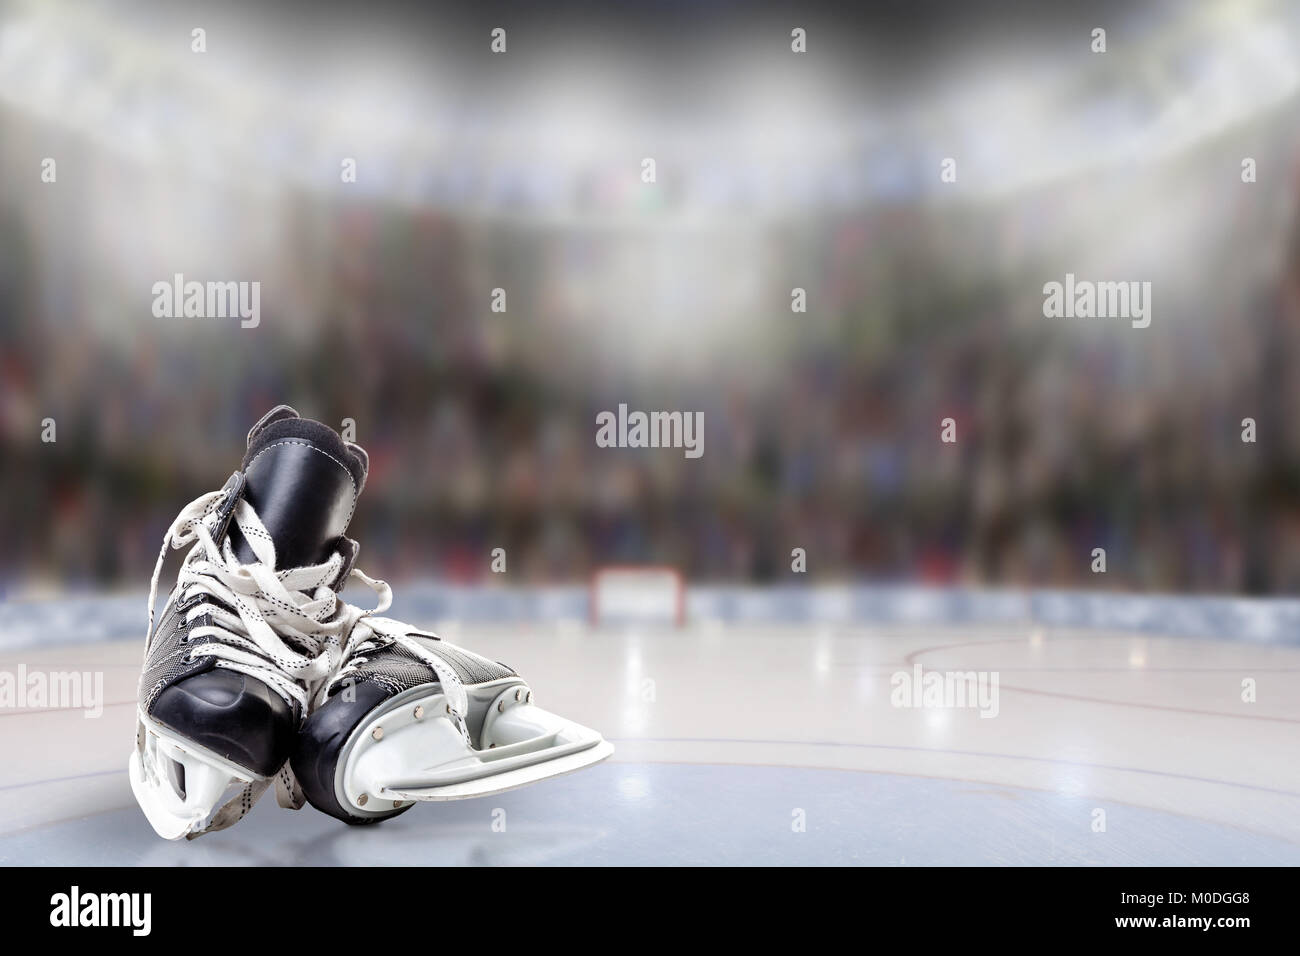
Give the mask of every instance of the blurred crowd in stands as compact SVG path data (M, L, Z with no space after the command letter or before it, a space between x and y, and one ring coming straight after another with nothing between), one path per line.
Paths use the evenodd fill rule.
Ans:
M691 582L886 581L1220 593L1295 593L1300 576L1300 260L1295 143L1252 127L1267 182L1240 183L1232 138L1139 172L1110 171L981 202L897 200L813 216L770 219L739 209L725 221L679 226L670 217L521 222L292 191L268 197L194 180L155 186L127 161L91 153L83 170L64 163L58 189L21 185L42 145L30 120L0 111L0 592L144 585L168 523L187 501L219 486L238 463L247 427L277 402L341 428L349 418L373 468L353 529L362 544L360 567L389 579L489 580L491 549L506 548L510 584L580 581L602 563L649 562L677 565ZM1155 284L1153 325L1141 331L1122 321L1043 318L1043 284L1070 273ZM153 317L151 284L178 271L189 277L262 281L261 323ZM704 456L694 460L673 449L598 449L594 418L618 407L704 412ZM807 577L791 574L791 549L807 552ZM793 288L806 290L807 312L791 311ZM942 419L954 419L957 442L940 441ZM1094 548L1106 549L1106 574L1094 573ZM1255 420L1256 442L1242 442L1243 418ZM492 311L494 288L506 290L506 312ZM56 442L42 442L43 419L54 419Z

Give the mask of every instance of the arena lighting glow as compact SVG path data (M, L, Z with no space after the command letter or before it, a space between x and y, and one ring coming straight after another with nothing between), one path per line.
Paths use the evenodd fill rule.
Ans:
M1111 37L1112 54L1125 57L1124 94L1082 82L1092 63L1020 62L1001 54L976 71L948 79L946 93L902 104L885 117L865 104L849 110L820 107L836 82L832 75L783 83L761 73L744 78L742 48L724 58L742 72L723 93L731 107L724 121L628 124L600 75L619 66L595 59L579 68L557 61L541 76L526 113L501 130L477 137L453 90L433 87L413 100L393 65L366 54L334 65L332 77L299 77L295 88L282 77L196 65L184 45L169 52L104 11L68 2L22 3L0 18L0 100L83 133L95 142L153 165L188 166L217 177L256 168L250 188L268 175L305 188L323 189L339 159L364 141L374 154L359 190L410 204L431 204L483 216L612 216L654 224L748 210L754 215L783 214L824 204L866 201L874 191L899 186L879 177L906 130L920 130L924 162L957 156L976 193L997 195L1113 164L1159 161L1282 101L1300 85L1300 51L1294 42L1300 9L1281 2L1193 4L1138 51L1123 48L1123 36ZM650 151L683 187L684 200L648 219L631 194L590 207L573 205L580 181L617 178ZM791 183L802 171L813 194ZM725 191L712 170L730 170ZM935 189L933 183L910 181L906 189Z

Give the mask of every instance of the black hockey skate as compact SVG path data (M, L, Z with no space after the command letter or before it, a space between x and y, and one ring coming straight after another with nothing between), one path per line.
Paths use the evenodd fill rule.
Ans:
M349 823L369 823L404 812L418 800L455 800L498 793L588 766L613 754L615 747L594 731L533 705L533 692L514 670L393 619L366 617L357 624L348 645L346 663L330 683L325 701L305 722L291 764L309 804Z
M611 755L614 747L597 732L535 706L531 688L511 669L392 619L367 617L358 622L349 641L345 665L331 681L325 702L305 721L291 765L310 804L349 823L373 822L402 812L416 801L460 799L498 793L593 764Z
M343 536L367 476L366 453L320 423L299 418L293 409L280 405L250 429L244 462L221 490L201 496L184 509L168 531L154 573L150 596L150 629L139 690L137 740L129 765L132 790L154 829L164 838L190 837L229 826L242 817L275 778L281 803L294 807L302 802L286 765L301 721L340 665L346 640L361 612L335 596L352 572L358 546ZM192 545L156 627L152 626L158 576L169 550Z

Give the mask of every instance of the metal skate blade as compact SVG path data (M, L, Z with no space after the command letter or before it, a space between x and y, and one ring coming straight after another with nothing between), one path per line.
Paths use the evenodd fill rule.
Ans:
M608 741L602 740L595 745L586 749L501 773L455 783L432 787L395 789L391 787L385 788L385 795L404 800L439 801L472 798L513 790L548 778L573 772L602 761L614 753L614 746Z
M128 765L129 779L133 793L147 820L159 836L168 840L177 840L201 831L229 794L259 778L207 749L180 738L138 711L137 748L131 752Z
M151 786L146 782L139 755L134 752L130 758L128 767L131 789L146 818L158 836L168 840L178 840L185 836L193 826L194 822L164 811L160 807L157 795Z

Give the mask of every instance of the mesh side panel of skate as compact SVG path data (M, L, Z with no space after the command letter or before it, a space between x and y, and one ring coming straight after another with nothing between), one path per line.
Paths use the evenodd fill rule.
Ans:
M148 662L142 674L139 686L141 694L140 702L148 712L159 693L180 675L195 668L194 664L188 662L189 652L195 647L206 642L207 637L182 644L181 639L191 628L177 628L178 615L170 614L158 626L148 654ZM191 625L198 626L206 622L207 615L203 615Z
M382 655L377 656L358 668L358 679L373 678L390 685L396 685L403 690L434 680L429 667L404 648L389 647ZM422 646L446 662L463 682L468 686L515 675L511 669L465 650L440 641L420 640Z
M372 657L357 668L356 678L357 682L369 679L376 680L397 692L432 681L433 676L428 666L401 647L390 647Z
M423 646L449 664L466 685L472 685L515 675L514 671L509 668L459 647L444 642L422 641Z

